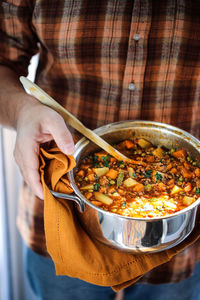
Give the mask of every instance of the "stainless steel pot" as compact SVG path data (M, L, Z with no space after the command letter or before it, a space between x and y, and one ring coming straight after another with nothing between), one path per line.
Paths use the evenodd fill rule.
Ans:
M146 252L156 252L173 247L181 242L190 234L194 227L195 223L197 208L200 202L200 198L191 205L183 210L166 217L146 218L134 218L121 216L110 212L105 211L91 204L80 192L75 182L74 175L76 169L69 172L69 176L71 184L76 196L71 196L71 200L77 201L81 209L77 212L81 223L90 235L108 245L123 251L142 253ZM101 136L109 143L114 144L130 137L130 129L135 133L134 137L143 137L150 141L155 145L162 145L168 148L182 147L188 151L193 159L200 161L200 141L188 133L175 127L165 124L155 122L143 121L123 121L100 127L94 131ZM86 156L98 150L98 146L83 138L76 145L74 155L78 166L82 159ZM69 195L64 195L64 198L69 198Z

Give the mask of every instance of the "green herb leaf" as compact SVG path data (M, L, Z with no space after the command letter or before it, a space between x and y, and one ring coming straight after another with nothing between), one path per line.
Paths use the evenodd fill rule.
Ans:
M196 194L200 194L200 188L196 188L195 194L196 192Z
M100 162L98 160L98 156L93 156L92 160L93 166L94 167L98 167Z
M126 206L126 201L124 201L121 205L122 208L125 208Z
M94 186L94 191L98 191L100 187L100 184L99 183L95 183Z
M96 163L98 160L98 156L93 156L93 163Z
M161 211L162 211L164 210L158 207L156 207L156 210Z
M118 161L117 164L118 167L123 164L123 161Z
M146 178L148 178L152 176L152 170L146 170L144 175L145 175Z
M124 177L124 173L119 173L117 179L117 187L119 187L123 181Z
M134 178L137 178L137 176L134 171L132 175Z
M110 160L111 156L112 155L107 154L109 155L106 156L108 160Z
M106 156L102 156L103 164L104 166L109 167L109 165L110 157L112 156L108 155Z
M153 198L148 200L151 202L154 202L158 200L155 198Z
M161 174L157 172L155 175L156 181L157 182L158 181L162 181L162 175Z

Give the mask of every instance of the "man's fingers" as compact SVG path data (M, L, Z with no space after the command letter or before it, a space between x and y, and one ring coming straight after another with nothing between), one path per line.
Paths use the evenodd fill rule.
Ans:
M25 143L27 147L20 148L17 144L14 151L14 153L15 159L20 169L20 171L26 183L30 186L33 191L38 197L42 199L44 198L43 193L43 189L40 180L39 170L38 149L38 145L32 141L27 140ZM23 150L26 149L26 151Z
M61 116L57 115L56 116L52 121L53 122L48 122L48 129L60 150L67 155L72 154L73 154L74 150L74 144L72 136L67 127L64 121Z
M74 144L73 139L62 117L58 113L51 109L41 105L34 105L30 114L29 106L21 115L21 118L18 123L17 135L16 144L14 152L15 159L27 184L31 187L33 191L38 197L43 198L43 194L42 187L40 180L39 169L39 147L40 143L48 142L54 139L57 145L63 153L67 155L74 153Z
M44 199L42 184L41 183L39 174L38 170L27 168L28 180L28 184L31 188L33 191L35 195L42 199Z
M36 169L31 169L30 167L24 166L22 171L21 167L20 170L24 179L27 184L32 190L35 195L41 199L44 199L43 188L40 179L39 171Z

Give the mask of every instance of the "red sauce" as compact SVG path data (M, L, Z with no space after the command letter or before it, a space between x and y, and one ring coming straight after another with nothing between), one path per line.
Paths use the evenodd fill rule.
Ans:
M199 198L200 190L200 169L198 163L192 159L184 149L167 149L163 147L157 147L153 145L148 141L144 139L137 139L133 140L125 140L114 147L128 157L132 159L132 163L120 162L103 151L93 154L83 159L77 170L75 177L76 183L83 195L93 204L107 211L126 216L140 218L146 218L159 217L169 215L181 210L190 205Z

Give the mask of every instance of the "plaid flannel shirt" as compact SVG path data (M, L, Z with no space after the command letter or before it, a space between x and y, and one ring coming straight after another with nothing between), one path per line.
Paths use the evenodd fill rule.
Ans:
M158 121L177 126L200 138L200 2L196 0L122 0L60 0L56 1L40 0L7 0L0 3L0 63L16 71L18 75L26 75L30 59L36 53L40 53L40 60L36 76L36 83L77 117L88 127L92 129L111 122L134 119ZM41 254L48 255L46 250L43 221L43 202L32 194L28 187L24 185L19 206L18 224L22 237L32 249ZM196 262L200 260L200 241L193 244L166 264L157 268L145 275L142 281L151 283L174 282L184 279L191 274Z

